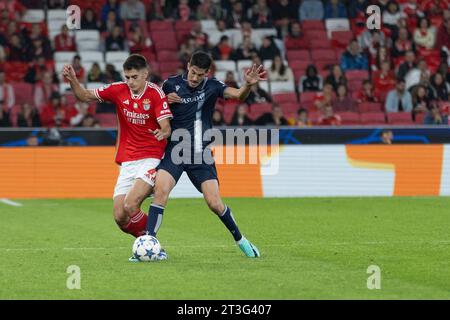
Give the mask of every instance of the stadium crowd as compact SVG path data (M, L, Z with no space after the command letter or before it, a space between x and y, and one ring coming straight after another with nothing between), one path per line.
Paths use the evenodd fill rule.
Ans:
M150 64L150 80L160 85L169 75L184 72L190 55L200 49L211 53L215 62L210 74L236 88L241 84L243 72L254 63L263 65L268 71L268 81L254 88L244 103L237 101L220 101L214 114L215 125L288 125L302 127L314 125L374 125L385 124L408 125L426 124L448 125L450 82L450 3L446 0L353 0L277 0L108 0L104 1L82 0L6 0L0 2L0 127L102 127L115 126L114 106L97 103L87 104L76 102L61 74L64 63L72 63L78 78L90 88L122 80L121 65L130 52L145 55ZM81 8L81 29L73 31L66 26L66 8L73 3ZM380 29L368 30L366 8L371 4L379 5L382 13Z

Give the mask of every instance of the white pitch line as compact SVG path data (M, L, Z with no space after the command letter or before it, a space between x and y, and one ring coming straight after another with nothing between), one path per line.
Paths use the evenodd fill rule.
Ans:
M21 207L24 206L20 203L12 201L6 198L1 198L0 201L1 202L8 205L17 207Z

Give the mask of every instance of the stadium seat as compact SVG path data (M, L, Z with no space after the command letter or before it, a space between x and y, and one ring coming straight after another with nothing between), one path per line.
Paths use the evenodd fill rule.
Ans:
M44 21L45 17L45 15L44 10L40 9L28 9L25 13L22 18L22 22L32 23L36 23Z
M387 122L390 124L406 125L414 123L413 122L411 113L407 112L388 112L387 115Z
M289 62L298 60L303 61L310 61L311 59L310 51L308 50L288 50L286 54L287 59Z
M159 69L161 73L168 73L175 74L177 70L178 67L181 66L181 63L167 62L162 62L160 63L159 64Z
M77 53L74 51L59 51L54 53L54 59L56 63L60 62L69 63L67 62L72 62L73 58Z
M337 31L346 31L350 30L350 23L348 19L346 18L334 18L332 19L326 19L325 21L325 25L329 39L330 38L332 37L332 32Z
M270 92L272 95L280 93L295 92L295 84L294 82L286 81L270 81Z
M204 32L208 33L213 30L217 30L217 28L216 21L212 19L210 20L200 20L201 25Z
M296 103L279 103L279 104L282 109L284 114L296 114L297 112L300 108L300 104Z
M67 15L66 10L60 9L50 9L49 11L48 9L48 14L47 19L50 20L59 20L66 21L67 19Z
M216 67L216 70L223 71L236 71L236 64L234 61L230 60L228 61L215 61L214 63Z
M155 33L152 33L151 37L156 50L156 51L163 50L176 50L176 52L179 48L176 38L176 36L174 32L159 32Z
M15 99L16 104L20 105L24 103L29 103L33 104L33 85L30 84L25 82L12 82L11 84L13 88Z
M75 37L78 51L98 51L100 47L100 35L99 31L95 30L79 30L75 33Z
M356 112L338 112L338 114L341 118L341 124L344 125L359 125L360 123L360 117L358 113Z
M177 52L170 50L161 50L157 52L157 57L159 62L180 61L179 60Z
M253 63L252 60L241 60L237 61L237 70L240 74L244 70L251 67Z
M190 20L186 21L179 20L175 21L174 29L177 31L180 30L187 30L190 32L192 29L195 23L195 21Z
M272 95L272 98L274 102L279 103L298 103L297 94L294 92L290 93L281 93Z
M311 39L310 42L310 48L313 49L328 49L332 48L332 43L330 40L326 39Z
M295 60L293 61L289 61L289 66L294 72L300 70L302 73L302 75L309 65L313 63L310 61ZM295 78L298 79L298 77Z
M358 111L361 113L380 112L382 111L382 104L380 103L367 102L363 102L358 105Z
M235 112L237 107L239 104L238 102L234 102L232 103L228 103L223 107L223 111L222 112L225 123L229 124Z
M306 38L310 40L314 39L317 40L327 40L328 38L327 32L324 30L304 30Z
M345 72L346 78L350 81L354 81L359 80L361 81L369 79L369 74L367 70L349 70Z
M363 80L354 80L348 77L346 78L349 79L347 86L349 91L351 92L360 91L361 88L362 90L363 84Z
M301 104L314 101L314 100L316 96L316 92L302 92L300 95L300 100Z
M331 37L333 46L341 48L346 48L349 44L352 39L356 37L355 36L352 31L348 30L350 31L332 31L331 33Z
M325 30L325 26L322 20L305 20L301 23L302 25L302 29L305 30Z
M122 63L128 58L129 54L129 52L127 51L107 51L105 57L105 62L109 63L113 63L117 62Z
M386 124L385 115L385 113L381 112L366 112L368 113L364 113L360 114L360 120L361 124L366 125L377 125Z
M96 51L83 51L79 53L79 54L83 63L88 62L97 62L99 63L104 61L103 54L102 52Z
M4 62L3 66L5 73L6 80L10 82L22 82L25 75L28 69L28 63L22 62Z
M415 124L420 125L424 124L425 116L426 118L426 113L417 113L415 116L415 121L414 119Z
M272 104L268 103L261 103L257 104L254 104L250 105L249 112L249 117L254 120L263 114L272 112Z
M337 60L336 53L333 49L312 49L311 52L311 56L314 61L328 61Z
M151 32L158 31L173 31L173 21L171 20L165 20L161 21L157 20L152 20L148 25Z
M62 95L67 94L67 93L72 91L71 88L70 84L65 82L61 82L59 85L59 93Z

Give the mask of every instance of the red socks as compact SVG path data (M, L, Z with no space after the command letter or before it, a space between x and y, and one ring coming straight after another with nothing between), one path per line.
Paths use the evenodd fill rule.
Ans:
M146 230L147 222L147 216L143 211L139 210L130 218L130 220L126 226L120 228L125 232L128 233L136 237L138 237L145 234Z

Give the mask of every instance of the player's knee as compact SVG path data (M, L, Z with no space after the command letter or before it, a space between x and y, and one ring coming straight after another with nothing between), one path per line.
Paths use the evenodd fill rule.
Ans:
M118 206L114 206L113 212L114 218L115 221L118 226L121 227L125 226L128 223L129 219L129 218L123 207L116 205Z
M169 187L161 186L156 185L154 189L154 199L153 203L156 203L160 205L166 205L168 197L170 192L170 188Z
M137 211L138 211L140 207L140 203L139 199L133 198L126 198L124 202L124 210L126 213L127 214L131 216L133 214Z
M223 212L224 208L224 206L220 198L213 197L215 198L206 199L207 204L211 211L212 211L217 214L221 214Z

